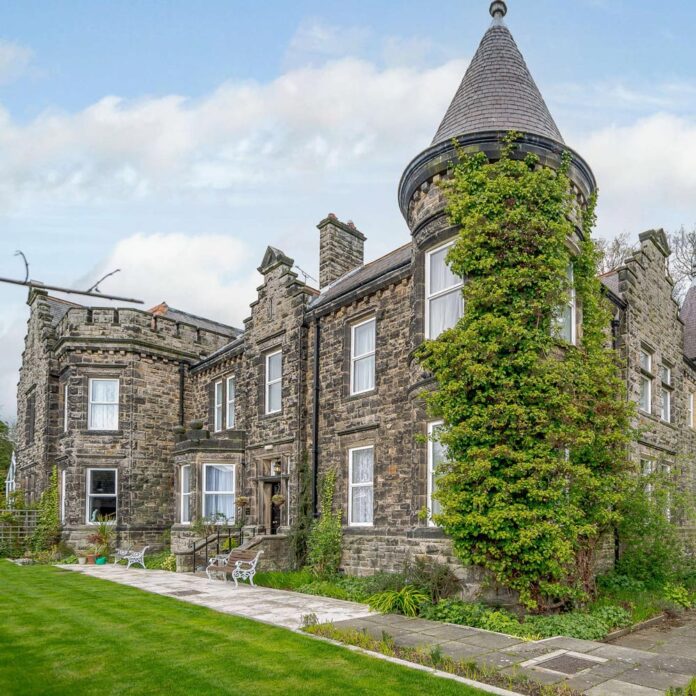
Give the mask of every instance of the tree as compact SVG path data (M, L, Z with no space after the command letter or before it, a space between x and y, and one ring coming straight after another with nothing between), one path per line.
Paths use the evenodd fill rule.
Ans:
M679 231L670 235L670 245L672 253L670 259L669 268L674 284L674 290L673 295L676 300L681 303L696 274L696 227L687 233L683 225Z
M634 250L630 240L630 235L626 232L622 232L611 240L601 239L596 240L595 244L599 253L598 257L597 272L600 274L605 274L617 268L623 264L624 260L632 254Z
M466 279L463 290L466 311L456 326L417 350L418 361L434 376L438 388L424 395L431 415L445 422L439 436L448 453L448 462L439 470L436 497L443 511L434 518L450 538L460 561L488 569L499 583L517 591L524 605L539 610L586 597L594 591L594 555L602 536L617 522L629 464L627 454L631 410L613 351L605 345L609 314L596 274L598 252L589 237L594 220L594 199L582 215L583 241L579 241L579 254L572 257L566 241L573 236L573 202L568 175L569 157L565 155L559 172L540 165L537 156L516 157L515 134L508 135L500 160L491 164L484 154L461 154L445 192L451 221L461 229L447 257L452 271ZM582 330L576 346L561 342L555 327L570 298L569 263L574 267L574 290L582 311Z

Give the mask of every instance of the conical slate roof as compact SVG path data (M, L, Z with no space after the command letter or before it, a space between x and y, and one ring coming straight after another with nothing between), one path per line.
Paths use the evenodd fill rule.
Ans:
M491 26L485 34L446 113L433 141L434 145L462 135L487 131L506 131L513 130L543 136L563 144L563 139L525 62L510 32L502 20L507 8L503 2L494 2L490 8L494 18Z

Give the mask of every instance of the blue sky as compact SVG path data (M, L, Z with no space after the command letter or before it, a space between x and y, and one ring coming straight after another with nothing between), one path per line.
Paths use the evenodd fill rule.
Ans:
M259 281L255 270L267 244L278 246L316 277L318 239L315 224L330 211L353 221L368 235L367 256L373 259L409 239L396 204L396 189L403 167L429 142L490 19L487 0L394 1L138 2L25 1L0 5L0 276L22 275L13 253L20 247L29 257L34 278L61 284L84 284L118 266L124 271L104 285L104 290L141 296L150 306L162 301L239 325ZM601 193L597 234L604 236L662 226L669 230L696 223L696 49L690 29L696 25L696 5L685 0L664 3L642 0L510 0L507 21L568 143L580 151L596 171ZM24 290L0 285L0 414L11 418L26 315Z

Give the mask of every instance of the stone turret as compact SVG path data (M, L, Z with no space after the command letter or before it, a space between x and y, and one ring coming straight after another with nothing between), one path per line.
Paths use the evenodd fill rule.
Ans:
M483 151L492 161L499 157L502 139L510 131L520 132L519 153L536 153L544 165L558 168L564 150L571 154L570 176L576 191L579 206L584 206L596 186L593 174L583 158L565 145L560 132L504 20L507 10L506 2L497 0L491 4L492 24L486 32L442 121L430 146L413 160L404 171L399 188L399 203L418 248L429 246L432 241L452 233L444 212L445 201L438 185L456 159L455 141L465 152Z

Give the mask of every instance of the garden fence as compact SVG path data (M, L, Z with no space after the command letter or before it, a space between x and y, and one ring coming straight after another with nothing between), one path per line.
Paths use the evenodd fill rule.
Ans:
M3 549L8 551L22 547L26 541L32 536L38 520L39 511L35 510L0 509L0 556Z

